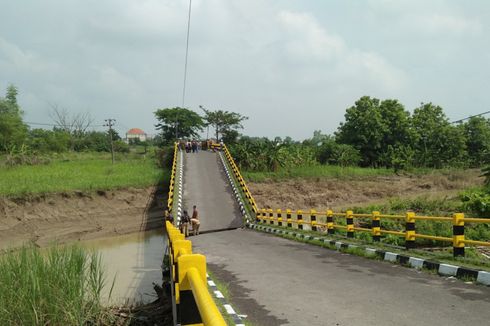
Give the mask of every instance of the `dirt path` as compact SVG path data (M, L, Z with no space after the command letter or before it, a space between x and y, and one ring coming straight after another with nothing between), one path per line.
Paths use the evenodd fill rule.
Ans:
M112 191L102 191L92 194L78 193L50 195L20 200L15 200L0 198L0 249L14 248L26 243L31 242L38 246L45 246L55 241L62 243L77 240L84 240L143 231L159 227L162 222L162 211L166 202L165 193L160 189L153 187L145 189L131 189Z
M349 179L299 179L277 182L255 183L249 183L250 189L260 208L271 208L312 209L323 210L329 208L337 209L357 205L378 203L393 197L408 197L425 196L434 197L455 196L462 189L482 184L482 180L479 176L480 172L475 170L469 170L450 174L437 173L424 175L376 177Z

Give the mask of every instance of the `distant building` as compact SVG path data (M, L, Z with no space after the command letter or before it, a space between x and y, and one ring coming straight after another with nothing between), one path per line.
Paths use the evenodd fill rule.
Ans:
M148 138L147 134L142 130L138 128L131 128L126 134L126 142L129 143L137 139L142 142L147 140Z

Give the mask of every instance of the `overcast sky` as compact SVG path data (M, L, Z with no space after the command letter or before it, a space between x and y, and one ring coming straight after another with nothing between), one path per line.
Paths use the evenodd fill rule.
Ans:
M399 99L410 111L422 102L432 102L442 106L451 120L489 110L490 76L490 1L429 1L375 0L371 1L267 0L193 0L190 39L186 106L198 112L200 104L208 108L235 111L250 117L243 132L255 136L291 136L296 139L309 138L316 129L331 134L343 119L344 111L363 95ZM75 113L89 111L99 125L106 118L116 118L120 133L134 126L154 134L154 111L158 108L181 106L188 0L78 0L26 0L20 1L0 0L0 87L3 93L9 83L16 84L20 93L19 101L25 112L25 121L51 123L49 102Z

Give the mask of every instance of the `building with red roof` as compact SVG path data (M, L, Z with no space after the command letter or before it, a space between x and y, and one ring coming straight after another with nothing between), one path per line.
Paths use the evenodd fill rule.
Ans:
M139 141L146 141L148 137L146 133L142 130L138 128L131 128L126 134L126 140L129 144L131 141L132 140L139 139Z

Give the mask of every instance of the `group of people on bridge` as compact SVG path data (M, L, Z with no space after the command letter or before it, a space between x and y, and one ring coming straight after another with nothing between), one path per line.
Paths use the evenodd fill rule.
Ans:
M181 232L187 237L189 236L189 233L191 230L194 236L199 235L200 222L199 217L199 213L195 204L193 207L192 216L189 215L187 210L184 210L178 226ZM173 224L174 220L172 213L171 215L167 209L165 212L165 219Z
M223 141L222 141L218 143L212 140L209 139L204 141L192 140L182 140L178 141L178 147L180 151L184 151L187 153L197 153L201 150L205 150L203 151L210 150L215 151L217 148L220 149L223 147Z

